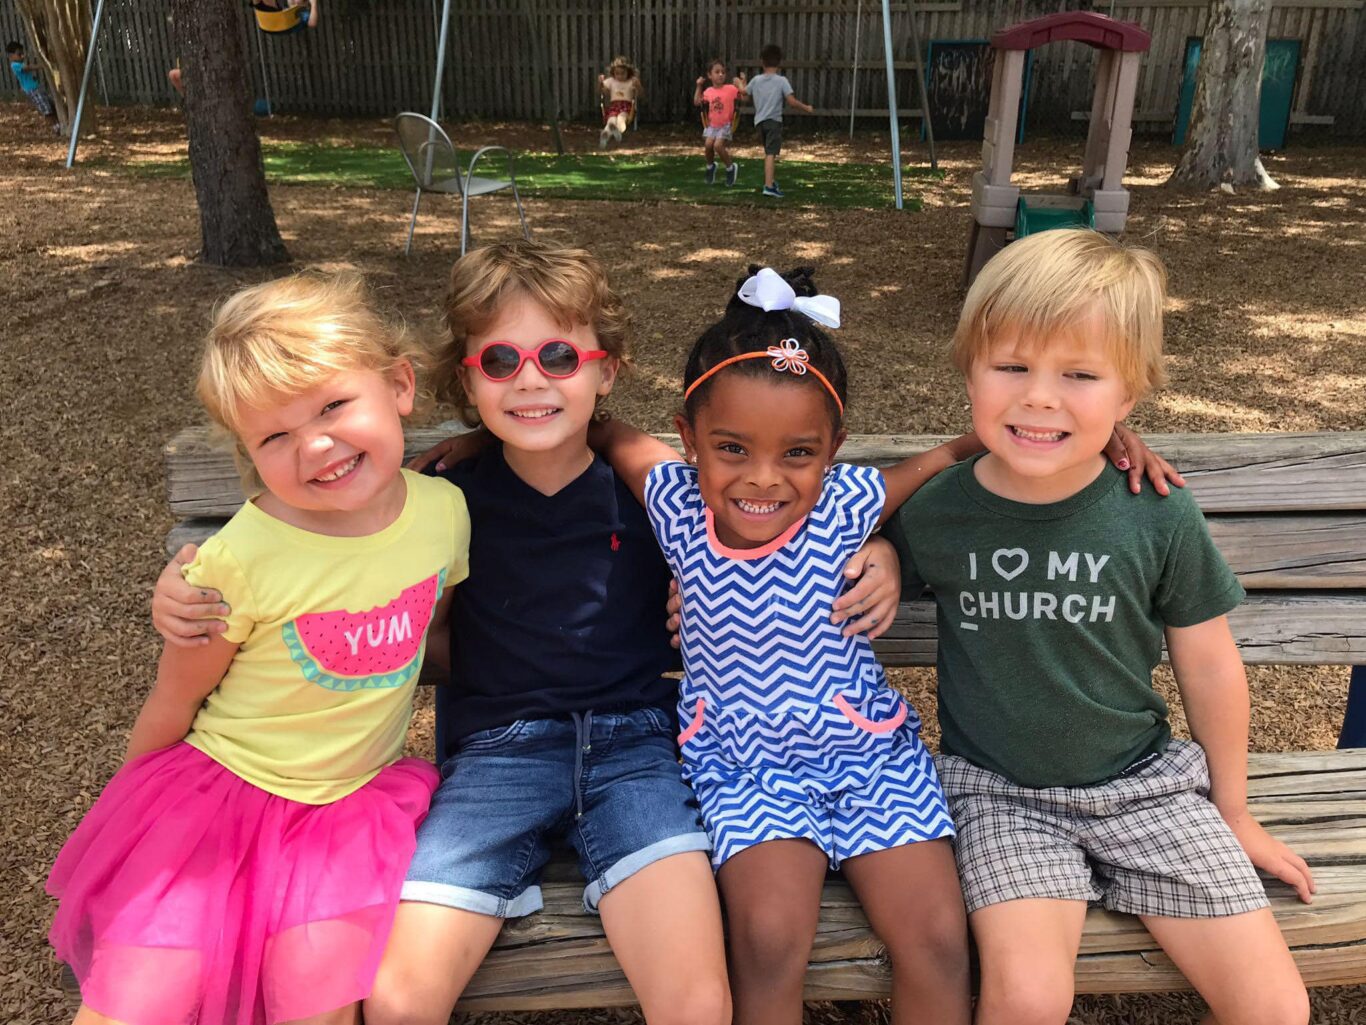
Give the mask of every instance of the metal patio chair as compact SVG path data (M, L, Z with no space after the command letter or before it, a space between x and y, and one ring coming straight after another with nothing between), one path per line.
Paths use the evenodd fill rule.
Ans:
M405 248L405 256L409 254L423 192L443 193L461 196L461 256L465 254L470 244L469 203L471 197L493 193L510 188L515 199L524 237L529 239L530 235L515 179L513 155L502 146L484 146L471 155L467 168L462 172L457 152L448 136L438 124L422 114L406 112L396 116L394 124L404 158L416 182L417 190ZM493 152L506 156L506 178L477 177L474 170L482 157Z

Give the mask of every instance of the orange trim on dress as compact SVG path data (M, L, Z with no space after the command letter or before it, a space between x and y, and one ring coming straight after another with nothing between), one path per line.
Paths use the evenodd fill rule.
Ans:
M705 699L699 697L695 705L693 718L689 724L677 738L677 744L681 747L694 737L704 723Z
M907 706L903 700L898 711L892 718L879 722L874 722L857 711L843 694L837 694L832 701L840 711L858 727L870 733L877 734L891 732L900 727L907 717Z
M750 561L770 554L783 546L792 539L805 523L805 515L772 540L756 548L735 549L727 546L719 540L715 532L714 515L710 507L705 507L704 514L708 542L714 552L724 557L744 561Z

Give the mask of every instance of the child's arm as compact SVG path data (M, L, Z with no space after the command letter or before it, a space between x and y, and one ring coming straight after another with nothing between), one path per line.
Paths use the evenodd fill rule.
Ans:
M637 75L630 79L633 87L632 101L639 104L644 95L642 79Z
M695 89L693 99L694 106L702 106L704 102L703 95L703 90L706 79L699 76L696 81Z
M742 70L731 83L738 89L737 101L748 101L750 97L747 90L747 79L745 74Z
M1316 887L1308 865L1285 844L1269 835L1247 809L1247 767L1249 700L1245 670L1225 616L1221 616L1190 627L1167 627L1165 632L1170 660L1180 691L1192 735L1205 750L1210 776L1210 798L1255 866L1272 874L1294 888L1302 901L1308 903Z
M975 433L969 433L909 458L882 470L886 491L886 499L878 521L880 526L925 483L937 474L958 462L982 450L983 446Z
M643 505L646 479L653 468L663 462L676 461L680 458L677 452L658 439L626 423L614 419L600 422L596 420L589 425L588 444L606 459L616 474L628 487L636 499Z
M168 642L162 652L155 683L134 724L125 755L126 761L177 743L186 736L205 698L221 681L238 649L238 644L217 637L200 647L190 649Z
M785 99L787 105L803 111L808 114L814 113L814 108L810 105L803 102L797 99L794 94L789 93Z
M492 442L494 436L486 428L481 427L473 431L445 439L423 453L414 457L406 464L406 468L418 472L425 470L432 462L436 460L434 469L439 472L464 460L476 456Z
M608 75L599 74L600 92L605 96L610 96L610 89Z
M449 673L450 667L450 609L453 599L454 587L446 589L434 608L425 646L425 660Z

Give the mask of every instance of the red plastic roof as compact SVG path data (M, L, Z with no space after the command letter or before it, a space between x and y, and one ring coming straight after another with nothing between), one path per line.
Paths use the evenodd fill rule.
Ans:
M992 47L1005 50L1028 50L1053 42L1068 40L1077 40L1096 47L1127 52L1145 52L1150 48L1151 35L1137 23L1123 22L1092 12L1072 11L1053 14L1021 23L999 31L990 38Z

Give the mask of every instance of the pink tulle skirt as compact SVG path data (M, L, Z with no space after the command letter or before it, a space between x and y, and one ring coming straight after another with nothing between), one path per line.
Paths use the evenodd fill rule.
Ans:
M387 939L419 825L439 778L431 764L408 758L387 767L363 788L329 805L307 805L270 794L248 783L187 743L138 757L120 769L62 849L47 882L48 892L61 901L49 936L59 958L70 965L80 983L84 1003L98 1013L132 1025L264 1025L306 1017L358 1001L368 994Z

